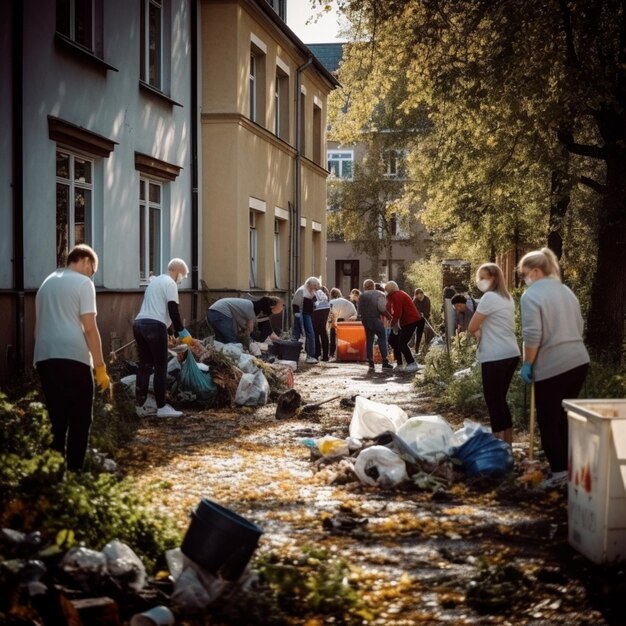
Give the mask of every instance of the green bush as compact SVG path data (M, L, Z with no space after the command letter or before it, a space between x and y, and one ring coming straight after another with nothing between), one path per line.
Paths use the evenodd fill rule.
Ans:
M180 538L172 520L156 515L136 492L133 483L110 474L94 472L74 473L66 471L63 457L48 447L51 440L48 418L44 406L39 402L33 401L34 394L11 403L5 394L0 393L0 527L7 527L25 532L41 531L47 541L53 543L58 531L68 530L74 541L99 550L109 541L116 538L128 544L150 568L166 549L180 544ZM111 406L107 411L111 421L118 422L121 418Z

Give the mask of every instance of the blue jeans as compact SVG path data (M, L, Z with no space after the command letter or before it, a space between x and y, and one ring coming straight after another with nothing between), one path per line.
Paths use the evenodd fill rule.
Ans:
M207 322L213 329L215 333L215 339L222 343L240 343L240 341L237 337L234 324L233 319L225 315L220 312L209 309L207 315Z
M301 319L302 324L303 324L306 341L305 342L305 349L307 357L311 357L315 358L315 339L312 319L312 315L303 313Z
M40 378L50 421L53 438L51 447L62 454L66 459L68 469L74 471L81 470L88 445L89 435L92 419L92 408L94 389L94 384L91 367L83 363L68 359L50 359L37 362L36 367Z
M387 335L383 322L378 318L367 318L362 320L366 336L366 350L367 360L372 363L373 359L373 347L375 335L378 338L378 344L381 356L384 362L388 358Z
M137 345L139 357L139 365L136 380L136 401L139 406L144 405L148 392L150 375L154 369L154 391L157 407L161 409L165 404L165 397L167 374L168 350L168 338L166 325L156 320L146 318L137 320L133 324L133 332Z
M294 317L294 322L292 330L292 339L295 341L299 341L301 337L303 330L302 322L300 317Z

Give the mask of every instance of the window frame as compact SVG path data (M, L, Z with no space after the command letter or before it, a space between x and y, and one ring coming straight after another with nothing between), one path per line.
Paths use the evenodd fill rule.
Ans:
M281 220L275 217L274 222L274 287L279 289L281 285L281 273L282 269L281 264L282 259L281 250Z
M334 168L331 167L331 162L336 161L338 165L339 176L335 173L336 178L344 180L353 180L354 170L354 150L349 150L329 149L327 152L327 169L332 175ZM343 164L350 163L350 176L344 176ZM342 155L344 154L350 154L349 158L344 158L338 155ZM331 158L335 155L335 158Z
M250 258L249 279L249 288L256 288L258 281L258 231L256 222L257 216L257 212L251 209L249 212L249 254Z
M163 182L140 172L138 193L139 221L139 281L141 286L149 284L151 276L150 260L153 247L157 247L154 258L154 275L159 275L161 271L163 252L163 241L164 189ZM159 216L158 231L158 243L153 243L151 237L151 223L152 211L157 211ZM159 202L150 199L150 188L151 184L159 188ZM145 186L145 196L142 200L142 182ZM142 276L142 259L144 268Z
M140 0L140 81L152 88L162 92L164 91L164 32L165 0ZM151 42L150 19L151 16L150 11L151 6L158 9L158 22L159 30L155 56L158 67L155 71L155 77L153 81L151 78L151 68L150 48Z
M57 145L55 153L57 164L59 154L67 155L68 159L68 179L58 175L58 169L55 165L55 194L57 199L55 213L56 260L59 267L64 266L70 250L78 243L85 243L93 247L94 235L94 218L96 162L94 158L67 147ZM89 208L84 208L85 213L83 222L84 234L83 241L76 241L76 192L77 188L89 192ZM67 187L66 225L66 246L62 252L59 248L59 186ZM75 179L76 165L78 159L90 164L90 181L81 182Z
M82 49L88 51L93 54L96 54L98 37L97 38L96 26L97 8L95 0L66 0L69 24L60 24L60 5L64 3L64 0L57 0L56 7L56 23L55 27L57 33ZM78 11L77 2L80 2L81 6L88 6L90 10L89 42L82 42L77 39L77 21Z

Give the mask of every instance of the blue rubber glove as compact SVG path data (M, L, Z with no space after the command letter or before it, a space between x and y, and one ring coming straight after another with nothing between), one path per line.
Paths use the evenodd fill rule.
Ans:
M533 380L533 364L525 361L522 366L520 370L520 376L525 383L531 384Z
M295 314L294 312L294 318L298 319L301 318L301 314L300 312L296 312Z
M183 328L178 334L178 339L182 341L184 343L188 345L192 344L192 337L188 330Z

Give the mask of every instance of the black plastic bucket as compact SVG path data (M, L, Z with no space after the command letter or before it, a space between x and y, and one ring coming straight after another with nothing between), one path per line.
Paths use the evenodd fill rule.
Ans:
M280 360L286 360L298 362L301 350L302 350L302 341L284 340L277 339L272 342L276 347L277 355Z
M216 503L203 498L191 516L191 521L181 546L182 552L189 558L213 574L232 581L239 579L256 549L260 537L263 531L257 526L234 512Z

